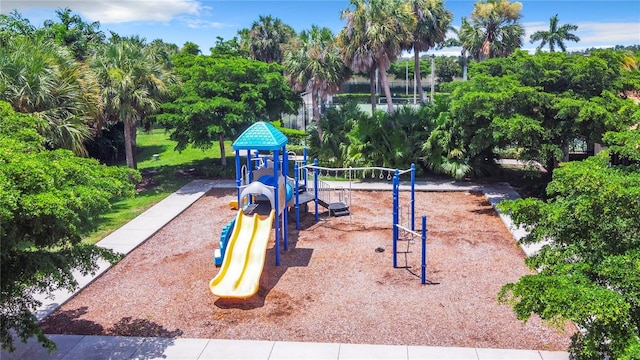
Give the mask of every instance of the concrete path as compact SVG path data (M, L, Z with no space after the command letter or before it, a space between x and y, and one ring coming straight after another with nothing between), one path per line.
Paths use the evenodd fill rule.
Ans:
M174 339L107 336L48 335L58 346L58 350L51 355L33 340L21 345L18 351L11 354L1 353L2 360L17 359L99 360L114 359L163 359L167 360L188 359L201 360L244 359L267 360L304 359L348 360L358 359L367 360L412 360L421 359L442 360L446 359L457 360L496 360L500 359L519 360L565 360L569 358L567 353L529 350L417 346L322 343L205 339L180 338Z
M258 360L295 359L434 359L487 360L506 359L565 360L569 359L568 353L531 350L415 346L292 342L178 338L174 339L109 336L46 335L57 344L58 350L51 355L32 338L26 343L17 343L18 350L13 353L0 352L0 360L37 359L89 360L118 359L252 359ZM149 238L212 188L235 188L235 181L218 181L196 180L183 187L102 240L97 245L127 254ZM504 199L512 199L520 197L507 183L482 186L474 184L441 181L437 182L421 182L416 185L416 191L482 191L493 206ZM42 319L72 297L73 293L55 292L52 298L38 295L43 304L36 312L37 319ZM391 182L353 182L350 187L355 190L391 190ZM96 274L88 276L76 275L81 289L110 268L108 263L100 263L100 269ZM513 229L512 222L506 214L499 214L516 239L526 235L522 229ZM335 186L349 187L347 182L335 182ZM401 190L408 190L411 184L401 183ZM524 249L527 254L535 253L535 248Z

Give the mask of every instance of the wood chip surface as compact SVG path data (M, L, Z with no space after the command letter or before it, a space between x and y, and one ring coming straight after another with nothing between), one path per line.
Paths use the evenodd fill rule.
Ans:
M421 240L416 237L398 242L398 268L392 267L392 193L388 191L356 191L352 192L351 217L328 218L326 212L321 213L321 222L315 223L313 206L301 218L302 230L295 230L295 215L291 213L289 228L289 250L281 252L281 266L275 266L274 235L269 246L258 295L246 300L220 299L211 294L208 284L220 269L213 265L213 251L218 247L221 230L236 214L228 205L235 196L235 189L211 191L42 322L46 333L73 334L208 338L441 346L551 350L566 350L576 329L570 323L562 330L549 327L534 316L526 324L517 319L509 306L496 304L496 295L503 284L515 281L529 271L524 264L524 255L482 194L458 192L416 192L416 229L420 230L422 214L428 216L427 263L427 285L421 285ZM402 220L407 225L409 192L401 192Z

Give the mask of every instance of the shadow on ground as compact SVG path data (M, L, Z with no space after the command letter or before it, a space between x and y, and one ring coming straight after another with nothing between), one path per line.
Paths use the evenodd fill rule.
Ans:
M173 338L183 335L183 331L179 329L171 330L165 328L161 325L147 319L138 319L131 317L124 317L110 327L106 329L101 325L90 320L82 319L82 316L89 312L89 308L85 306L76 309L64 311L60 311L50 315L39 323L46 333L55 334L68 334L68 329L73 329L73 334L80 335L134 336Z

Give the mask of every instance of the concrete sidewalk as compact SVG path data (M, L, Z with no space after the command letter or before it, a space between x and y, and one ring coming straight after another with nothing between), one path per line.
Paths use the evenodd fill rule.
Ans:
M386 345L319 343L178 338L174 339L109 336L48 335L58 346L58 350L50 355L33 339L26 343L17 343L18 350L14 353L0 352L0 360L35 359L62 359L66 360L85 359L256 359L378 359L382 360L399 359L467 359L482 360L507 359L566 360L569 353L529 350ZM127 254L149 238L212 188L235 188L235 181L218 181L196 180L183 187L102 240L97 245ZM437 182L420 182L416 184L416 191L482 191L493 206L504 199L513 199L520 196L507 184L497 184L489 186L482 186L475 184L441 181ZM46 317L75 294L61 291L53 294L53 298L37 295L43 304L35 313L39 320ZM353 190L391 190L391 182L354 182L350 185ZM100 263L100 270L93 276L76 275L81 289L110 268L109 263ZM514 230L509 216L499 214L516 239L525 235L521 228ZM411 184L401 183L401 190L408 190ZM524 248L527 254L534 252L535 248ZM334 185L345 187L346 182L338 182Z
M58 346L58 350L51 355L33 340L26 344L22 344L17 352L8 355L3 350L1 360L16 359L100 360L113 359L156 359L175 360L179 359L212 360L250 359L259 360L313 359L339 360L354 359L405 360L429 359L436 360L495 360L499 359L524 360L568 360L568 353L530 350L416 346L323 343L265 341L179 338L175 339L107 336L55 335L48 335Z

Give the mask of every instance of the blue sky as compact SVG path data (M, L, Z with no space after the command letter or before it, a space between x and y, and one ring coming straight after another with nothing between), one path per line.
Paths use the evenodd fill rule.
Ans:
M16 9L34 25L41 26L44 20L56 18L55 9L68 7L88 21L99 21L106 34L110 30L124 36L137 34L149 41L159 38L167 42L181 46L188 41L198 44L205 54L219 36L227 40L237 35L238 29L247 28L262 15L269 15L278 18L298 31L310 28L312 24L329 27L336 34L345 24L340 18L340 12L349 6L349 0L206 0L202 1L190 0L1 0L0 9L4 14ZM529 43L529 35L535 31L548 29L550 17L558 13L560 24L570 23L580 26L575 33L582 39L579 43L567 42L568 50L578 50L591 47L640 44L640 0L593 1L589 0L524 0L521 21L527 31L524 49L533 49L538 45ZM445 0L445 7L455 15L452 25L459 26L463 16L470 16L475 1L463 0ZM445 53L458 54L460 49L448 49Z

